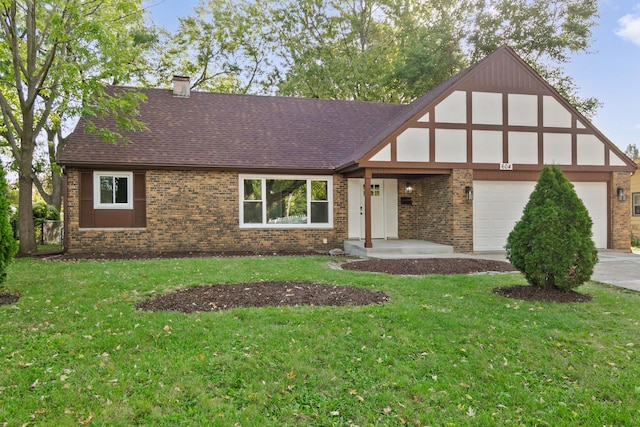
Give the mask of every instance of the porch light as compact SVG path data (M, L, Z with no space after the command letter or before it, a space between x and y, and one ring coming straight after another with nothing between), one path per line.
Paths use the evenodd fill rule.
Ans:
M617 196L619 201L625 201L626 199L626 194L624 188L620 187L618 187L617 190Z
M413 188L411 182L406 182L405 187L405 192L409 194L413 192Z
M472 201L473 199L473 191L472 187L468 186L466 186L465 189L465 197L467 201Z

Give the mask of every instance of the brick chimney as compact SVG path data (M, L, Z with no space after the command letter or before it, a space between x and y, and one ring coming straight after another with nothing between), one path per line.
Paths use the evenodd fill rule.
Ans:
M190 78L181 76L174 76L172 81L173 85L173 96L176 97L189 98L190 94Z

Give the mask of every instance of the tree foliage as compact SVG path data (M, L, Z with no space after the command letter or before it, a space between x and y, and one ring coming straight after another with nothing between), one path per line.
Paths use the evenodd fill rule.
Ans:
M522 218L518 221L508 237L506 248L508 258L515 267L522 272L528 282L534 286L544 288L556 287L565 290L569 290L582 284L590 279L597 260L597 252L592 237L592 221L586 208L577 195L572 185L557 166L544 166L537 184L523 212Z
M50 145L45 151L51 154L64 143L62 131L67 119L81 113L96 116L107 113L115 113L119 126L129 129L140 129L143 125L128 113L135 113L135 104L141 100L127 93L128 99L117 99L104 93L105 84L129 81L134 73L144 71L141 61L140 46L136 44L144 30L142 26L141 0L108 0L99 2L75 0L0 0L0 81L0 107L2 114L1 134L10 147L18 174L20 215L20 252L24 254L34 253L36 249L31 215L34 178L36 186L44 191L44 186L38 180L38 166L34 160L40 140ZM93 130L109 142L117 142L120 138L118 131L105 131L94 125Z
M279 93L286 95L379 101L411 101L505 43L510 46L588 117L592 115L599 104L594 98L582 99L576 95L577 89L571 78L564 74L562 67L574 53L587 51L591 38L591 29L597 16L597 2L592 0L436 0L425 2L414 0L283 0L273 1L266 20L278 36L275 40L274 52L278 59L273 75Z
M633 160L640 159L640 151L637 146L636 144L629 144L625 150L625 153L629 158Z
M264 24L264 12L259 1L210 0L204 1L195 7L192 15L179 19L178 29L172 35L163 29L158 30L160 39L156 46L155 69L150 69L147 78L150 84L159 87L169 86L172 74L191 77L191 89L232 93L261 92L265 78L264 74L269 66L269 44L271 37Z
M2 289L2 285L6 277L6 270L8 265L17 251L18 247L13 235L13 231L9 221L9 217L10 213L9 208L9 203L7 198L8 192L7 184L5 178L4 166L0 164L0 289Z

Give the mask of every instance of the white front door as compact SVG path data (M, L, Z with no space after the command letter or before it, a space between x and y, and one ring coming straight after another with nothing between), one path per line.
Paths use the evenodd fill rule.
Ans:
M371 213L372 239L397 238L397 180L393 179L372 179L369 191L371 192ZM364 194L364 178L348 179L348 235L350 239L365 239Z
M385 233L384 220L385 216L384 207L384 184L382 179L371 179L371 221L372 239L382 239L386 237ZM361 203L364 207L364 192L362 192ZM361 236L364 238L364 221L361 222L363 223Z

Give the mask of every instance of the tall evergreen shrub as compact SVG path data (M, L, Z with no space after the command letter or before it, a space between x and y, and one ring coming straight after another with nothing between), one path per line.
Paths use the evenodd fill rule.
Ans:
M522 217L508 236L506 248L508 260L522 273L530 285L543 288L556 287L567 291L580 285L589 280L598 259L595 245L592 239L592 221L586 208L575 192L574 187L557 166L544 166L536 186L523 212Z
M2 164L0 162L0 290L6 278L6 270L8 265L11 261L18 250L18 246L13 236L13 231L9 219L10 212L9 209L9 203L7 198L8 188L5 177L5 172Z

